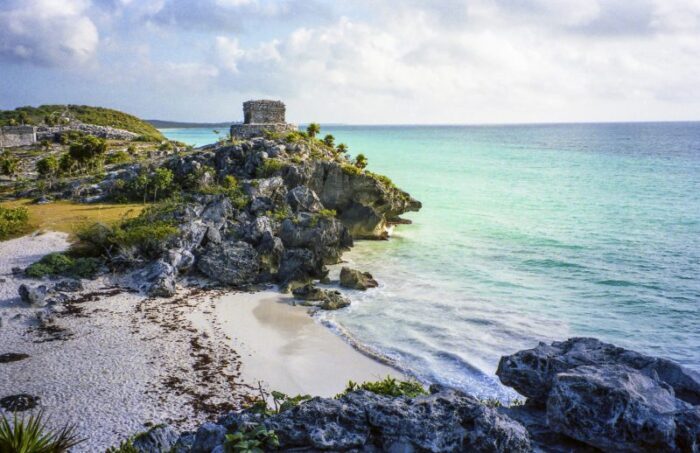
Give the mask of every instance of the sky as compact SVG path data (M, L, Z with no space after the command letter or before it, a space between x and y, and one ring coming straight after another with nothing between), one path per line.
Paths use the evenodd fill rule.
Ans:
M0 108L59 103L97 105L123 110L144 118L186 121L241 121L243 101L250 99L278 99L286 102L288 121L301 122L372 124L460 124L604 121L700 120L700 0L198 0L0 0Z

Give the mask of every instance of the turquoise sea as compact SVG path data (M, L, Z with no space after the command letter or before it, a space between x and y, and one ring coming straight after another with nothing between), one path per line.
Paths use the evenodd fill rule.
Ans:
M574 336L592 336L647 353L671 358L700 371L700 123L631 123L609 124L475 126L337 126L321 128L349 146L351 154L365 153L372 171L389 175L395 183L424 203L421 212L407 215L415 223L398 228L390 241L361 241L344 257L356 267L373 273L381 287L365 292L351 292L352 307L328 315L327 321L369 348L386 355L424 381L453 385L485 397L509 398L513 394L501 386L493 374L500 356L546 341ZM163 130L170 138L197 145L216 141L210 129Z

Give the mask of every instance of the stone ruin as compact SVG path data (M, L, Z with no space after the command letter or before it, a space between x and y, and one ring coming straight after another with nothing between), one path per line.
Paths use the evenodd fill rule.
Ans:
M230 131L232 138L246 139L258 136L263 136L266 131L276 133L286 133L298 130L295 124L286 123L285 118L285 106L283 102L270 100L251 100L243 103L244 121L242 124L236 124L232 125Z
M22 125L20 126L6 126L0 128L0 148L26 146L31 145L37 142L37 128L33 126Z

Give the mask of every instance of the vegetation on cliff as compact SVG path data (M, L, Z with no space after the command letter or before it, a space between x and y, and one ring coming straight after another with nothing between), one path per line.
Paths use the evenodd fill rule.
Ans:
M60 125L62 118L69 117L84 123L121 129L136 133L148 141L161 141L166 139L153 125L132 115L116 110L105 108L80 105L42 105L38 107L25 106L12 110L0 111L0 126L25 124L32 125Z

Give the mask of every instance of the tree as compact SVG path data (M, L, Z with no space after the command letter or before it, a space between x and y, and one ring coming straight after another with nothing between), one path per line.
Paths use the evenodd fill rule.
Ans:
M333 135L329 134L328 134L324 137L323 141L326 145L332 148L333 148L335 143L334 144L335 139Z
M69 154L74 160L81 164L94 164L98 159L104 155L107 149L107 145L105 140L92 136L85 136L72 143L69 148Z
M310 138L315 138L315 136L319 133L321 129L319 124L317 123L311 123L307 128L307 133Z
M157 168L155 172L151 182L154 190L154 202L157 201L157 194L158 190L164 191L170 187L173 181L173 174L171 170L164 168Z
M336 148L337 152L343 154L347 152L348 151L348 147L346 144L342 143L339 143Z
M59 167L58 164L58 160L53 156L47 156L42 159L36 163L36 170L39 175L45 177L49 179L53 178L58 172Z
M76 165L76 161L73 159L69 153L65 153L61 155L58 163L60 172L62 173L66 173L70 176L75 169Z
M355 166L358 168L363 169L367 167L368 161L365 155L361 153L356 156L355 162Z
M5 151L0 158L0 174L6 175L11 177L15 176L18 172L19 168L19 160L11 154L9 150L5 150Z

